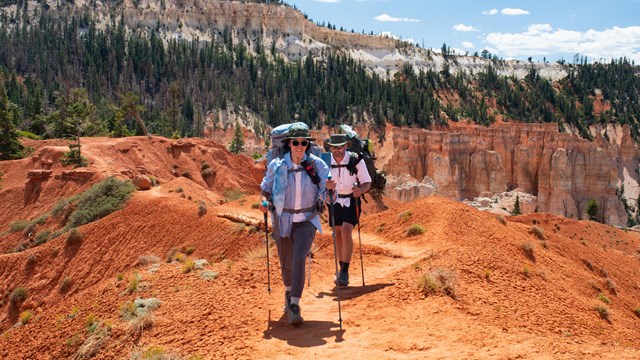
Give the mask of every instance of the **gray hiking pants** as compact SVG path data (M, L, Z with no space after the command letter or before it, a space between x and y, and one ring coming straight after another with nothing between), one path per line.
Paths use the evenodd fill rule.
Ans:
M276 239L276 244L280 263L282 271L283 282L285 286L291 286L291 296L300 298L304 287L305 279L305 262L315 236L316 228L310 221L293 223L290 237L284 238Z

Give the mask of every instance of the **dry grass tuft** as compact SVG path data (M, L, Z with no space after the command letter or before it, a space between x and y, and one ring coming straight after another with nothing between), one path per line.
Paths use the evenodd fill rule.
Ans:
M535 235L538 239L543 240L545 239L545 233L543 229L537 226L532 226L531 231L531 233Z
M418 284L419 288L426 297L435 294L442 293L456 300L456 292L457 274L452 270L444 268L435 268L424 274L419 280Z
M519 247L523 252L527 258L534 262L536 261L534 245L530 242L522 242Z

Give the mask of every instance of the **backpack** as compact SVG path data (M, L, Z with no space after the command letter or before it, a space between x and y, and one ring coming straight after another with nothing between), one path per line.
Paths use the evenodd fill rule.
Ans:
M350 145L347 150L353 154L349 161L347 168L352 175L358 172L356 166L360 161L364 161L368 172L372 181L370 189L384 190L387 180L384 172L376 168L375 163L376 158L372 154L373 142L368 139L361 140L356 132L348 125L340 125L340 129L345 133L350 141Z

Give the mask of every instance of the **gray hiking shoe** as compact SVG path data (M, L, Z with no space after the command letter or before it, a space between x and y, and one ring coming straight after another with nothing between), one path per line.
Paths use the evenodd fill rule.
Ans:
M340 271L335 281L334 282L336 285L341 287L348 286L349 282L349 276L347 271Z
M299 325L304 323L304 319L302 317L300 313L300 309L299 305L295 304L290 304L289 308L287 312L288 318L288 324L291 325Z
M286 291L285 294L285 302L284 306L283 311L285 314L289 311L289 308L291 304L291 298L290 291Z

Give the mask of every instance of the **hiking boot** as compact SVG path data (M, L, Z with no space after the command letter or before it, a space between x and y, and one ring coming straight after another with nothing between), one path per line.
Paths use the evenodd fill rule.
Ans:
M287 313L291 304L291 298L290 291L286 291L285 294L285 302L283 310L284 313Z
M349 282L349 278L348 271L340 271L335 281L333 282L338 286L342 286L340 287L348 286Z
M288 318L288 324L291 325L299 325L304 323L304 321L300 313L300 309L299 305L295 304L290 304L289 308L287 312Z

